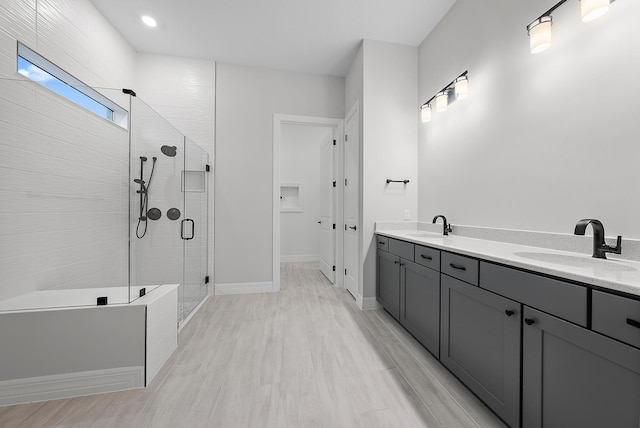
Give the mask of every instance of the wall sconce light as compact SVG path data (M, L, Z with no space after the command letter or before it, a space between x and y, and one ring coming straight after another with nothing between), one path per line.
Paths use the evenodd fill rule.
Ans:
M431 103L435 100L436 111L443 112L447 110L449 102L449 95L453 90L454 96L452 100L453 101L466 98L468 94L468 70L460 75L427 101L421 107L421 118L422 122L431 122L432 108Z
M455 99L460 100L466 98L468 95L468 79L466 75L461 76L456 79L454 89Z
M530 38L530 49L532 54L539 53L549 48L551 44L551 38L552 16L542 16L526 27Z
M448 104L448 90L444 90L436 95L435 102L436 100L436 111L439 112L443 112L447 110Z
M610 0L581 0L581 16L583 22L589 22L594 20L600 17L606 13L609 9L610 4Z
M422 106L421 107L421 121L424 123L430 122L431 120L432 115L431 106L430 104L426 104Z
M560 6L568 0L561 0L552 7L537 18L526 27L530 40L530 48L532 55L546 50L551 44L551 34L552 18L551 14ZM613 0L580 0L582 21L587 22L594 20L605 14L609 9L609 5Z

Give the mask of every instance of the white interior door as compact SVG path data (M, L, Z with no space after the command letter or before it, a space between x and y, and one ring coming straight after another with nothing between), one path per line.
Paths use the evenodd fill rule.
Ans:
M335 232L334 225L335 221L334 208L334 194L335 190L333 184L333 161L334 157L333 150L333 137L331 133L321 147L320 166L321 172L320 177L321 183L320 187L321 197L320 206L321 210L320 228L321 226L320 251L320 271L327 277L331 283L335 283Z
M344 247L345 287L356 299L358 292L358 263L359 259L358 242L358 238L360 230L359 219L359 179L359 120L358 111L356 108L353 113L347 118L345 126L345 173L344 212L345 224Z

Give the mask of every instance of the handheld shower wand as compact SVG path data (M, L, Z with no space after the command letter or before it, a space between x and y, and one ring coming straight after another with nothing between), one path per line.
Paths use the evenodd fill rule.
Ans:
M134 179L134 183L139 184L141 188L135 192L140 195L140 213L136 230L136 236L140 239L145 236L147 229L147 218L146 214L148 206L148 202L149 192L157 158L155 157L152 158L152 167L148 183L144 179L144 164L147 160L147 157L141 156L140 159L141 163L140 170L140 179ZM144 227L141 231L141 225L144 221Z

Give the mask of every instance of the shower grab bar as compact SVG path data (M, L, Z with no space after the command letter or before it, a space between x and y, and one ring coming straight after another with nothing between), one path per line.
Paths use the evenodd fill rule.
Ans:
M193 220L191 219L183 219L181 222L181 238L184 240L190 240L194 238L195 228L195 224ZM190 237L185 237L185 224L188 222L192 223L191 224L191 232Z

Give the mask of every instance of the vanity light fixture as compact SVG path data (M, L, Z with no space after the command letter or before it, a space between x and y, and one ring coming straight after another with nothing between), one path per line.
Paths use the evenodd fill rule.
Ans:
M530 48L532 55L546 50L551 44L551 36L552 18L551 14L560 6L568 0L561 0L552 7L537 18L526 27L530 40ZM581 5L581 16L583 22L590 22L604 15L609 9L610 3L615 0L579 0Z
M430 122L431 120L432 113L430 104L426 104L422 106L421 107L421 120L423 123Z
M421 122L431 122L432 111L432 107L431 103L435 100L435 107L437 112L443 112L447 110L449 102L449 95L453 93L452 101L466 98L468 94L468 70L461 74L421 106Z
M441 92L437 94L435 99L436 101L436 110L439 112L443 112L447 110L448 104L448 95L449 91L450 90L446 89Z
M581 17L583 22L589 22L594 20L600 17L606 13L609 9L610 5L610 0L581 0Z
M466 75L457 78L455 82L454 90L455 98L456 100L460 100L466 98L468 94L468 79Z
M526 27L530 38L530 49L532 54L539 53L549 48L551 44L551 36L552 16L542 16Z
M145 15L141 17L142 22L146 25L150 27L156 27L157 25L157 21L153 18L151 16Z

